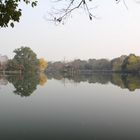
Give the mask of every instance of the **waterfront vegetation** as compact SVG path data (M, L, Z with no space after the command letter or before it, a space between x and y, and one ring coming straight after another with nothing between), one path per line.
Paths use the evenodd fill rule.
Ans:
M38 59L36 53L31 50L31 48L27 47L21 47L19 48L14 50L15 56L14 55L13 59L7 59L9 58L5 55L6 56L1 56L0 61L0 71L6 73L13 73L11 74L18 73L38 73L42 72L53 73L58 72L67 73L72 75L79 74L91 74L95 72L110 72L127 73L131 73L138 74L140 71L140 56L136 56L135 54L131 54L127 56L128 55L123 55L117 58L111 59L113 60L103 59L94 59L82 60L78 59L71 61L62 61L48 62L43 58Z
M31 48L27 47L21 47L19 48L14 50L15 55L12 60L7 58L9 57L5 56L1 56L1 64L0 62L1 75L5 74L8 76L2 76L2 80L3 82L3 77L9 81L9 83L12 83L16 90L13 92L22 96L28 96L33 93L36 89L37 85L43 85L45 84L47 80L47 76L48 76L50 80L52 78L61 80L66 78L67 79L77 83L82 81L86 81L89 83L98 83L105 84L109 83L109 82L122 88L126 88L130 91L134 91L135 89L139 89L140 87L139 82L140 84L140 57L135 55L136 54L131 54L127 56L123 55L117 58L111 59L113 60L101 59L96 59L82 60L78 59L73 61L68 62L64 61L48 62L43 58L38 59L36 53L31 50ZM14 75L15 76L11 76L9 75ZM114 73L119 73L117 74Z
M81 74L71 75L67 73L52 73L54 74L47 73L48 80L49 79L65 80L63 81L68 80L74 83L87 82L91 84L97 84L95 83L106 85L110 83L119 87L123 89L128 89L130 91L135 91L136 89L140 89L140 76L139 74L125 73L101 73L85 74Z
M21 47L19 48L14 50L15 56L14 55L13 59L5 59L5 57L2 57L2 59L0 59L1 63L0 68L2 72L7 73L36 73L44 72L47 66L47 63L45 59L43 58L38 59L36 53L31 50L31 48L27 47Z
M123 55L117 58L115 58L111 60L105 59L95 59L83 60L77 59L73 61L68 62L64 61L63 62L59 61L53 62L48 62L48 65L47 72L56 72L56 71L69 73L73 74L80 73L86 74L90 74L94 72L110 72L127 73L139 73L140 69L140 56L136 56L135 54L131 54L127 56L125 55Z
M114 85L121 88L122 89L127 89L130 91L128 92L133 92L136 90L140 89L140 75L136 74L132 74L108 73L95 73L88 75L90 74L81 74L71 75L64 73L53 73L55 74L48 73L47 75L44 73L37 74L33 73L27 74L28 73L21 75L22 74L6 75L1 75L0 78L0 86L7 86L10 84L12 84L14 88L13 93L22 97L27 97L33 94L37 89L37 87L38 85L43 86L47 83L47 80L55 80L60 81L65 85L67 85L67 83L79 84L81 83L93 85L98 84L100 84L100 86L109 84Z

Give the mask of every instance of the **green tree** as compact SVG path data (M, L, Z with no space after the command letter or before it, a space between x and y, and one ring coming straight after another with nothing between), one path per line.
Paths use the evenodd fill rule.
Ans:
M136 72L140 71L140 57L133 54L131 54L127 57L126 58L123 63L122 66L122 71L129 72Z
M28 47L22 47L20 48L19 48L15 50L14 51L15 55L13 59L14 62L16 62L16 64L18 67L18 69L20 69L24 72L36 72L38 70L39 66L39 62L35 53Z
M37 1L25 0L0 0L0 27L8 27L10 25L12 27L14 27L14 22L19 22L20 18L22 14L22 9L19 8L19 3L23 2L22 1L27 4L31 4L32 8L33 7L37 5Z
M17 70L15 71L19 70L18 62L14 59L12 61L12 59L8 61L7 69L6 70L10 71L14 71Z
M122 65L127 56L125 55L123 55L119 57L112 60L111 61L111 65L112 71L117 72L123 71L122 70Z

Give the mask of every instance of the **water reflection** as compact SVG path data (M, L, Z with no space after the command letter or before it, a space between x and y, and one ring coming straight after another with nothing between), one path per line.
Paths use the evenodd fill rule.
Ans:
M8 81L5 76L1 75L0 78L0 86L5 85L9 84L8 83Z
M9 76L8 79L9 82L12 83L15 88L15 90L13 92L18 95L23 96L29 96L35 91L37 86L39 83L39 79L37 75L33 74L31 75L22 75L18 76L20 75L13 76Z
M61 80L65 78L66 79L71 80L75 83L85 82L92 83L97 83L104 84L113 83L111 84L116 85L122 88L122 89L126 89L125 88L129 90L130 91L135 91L136 89L140 89L140 75L136 74L121 74L113 73L115 74L107 73L95 73L91 75L85 75L87 74L83 75L84 74L80 75L68 75L65 73L66 74L56 73L54 74L47 74L48 79L52 79L52 78L56 79Z
M21 96L21 97L25 96L29 96L37 89L37 85L44 86L44 85L47 81L47 78L50 79L56 79L65 82L65 79L68 79L68 82L78 83L82 82L95 83L105 84L112 83L113 85L117 85L119 87L123 89L127 89L130 91L135 91L136 89L140 89L140 75L128 74L118 74L100 73L95 73L91 75L73 75L73 76L71 75L59 73L47 74L47 76L44 73L38 74L33 73L29 75L27 74L21 75L7 76L1 75L0 78L0 86L5 85L5 87L8 83L9 82L10 84L11 82L14 87L15 88L13 92L16 94Z
M40 73L39 76L39 85L44 86L44 85L47 81L47 75L43 73Z
M33 73L31 74L18 75L8 76L4 76L4 75L0 77L0 85L6 85L9 83L7 82L12 83L13 87L14 85L15 90L13 91L14 93L23 97L24 96L29 96L37 89L37 85L41 85L41 86L45 84L47 81L47 77L44 73L38 74Z

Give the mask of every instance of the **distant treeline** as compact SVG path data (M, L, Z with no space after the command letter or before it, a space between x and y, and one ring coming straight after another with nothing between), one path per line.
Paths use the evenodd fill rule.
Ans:
M68 72L73 74L78 73L89 73L101 71L102 72L123 72L138 73L140 70L140 56L136 56L135 54L130 54L129 56L125 55L123 55L117 58L111 60L105 59L95 59L83 60L77 59L73 61L69 62L64 62L59 61L53 62L48 62L48 65L47 72L57 72L55 71L64 72Z

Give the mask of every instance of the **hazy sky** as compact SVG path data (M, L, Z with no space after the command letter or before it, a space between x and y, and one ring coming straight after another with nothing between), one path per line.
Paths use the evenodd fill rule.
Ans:
M22 5L23 9L23 15L19 23L15 24L15 28L12 29L11 27L3 29L0 29L0 54L6 54L9 58L13 57L13 50L22 46L27 46L32 48L37 54L39 58L43 57L49 61L64 60L62 59L70 60L80 58L80 59L97 58L106 58L110 59L119 56L123 54L135 53L136 55L140 55L140 4L135 2L135 0L125 0L128 7L128 11L122 2L116 5L115 0L107 0L105 1L101 0L97 0L91 3L90 7L99 6L91 12L96 15L100 19L93 19L93 21L89 21L88 16L82 10L75 12L73 16L65 23L65 25L56 26L52 23L45 20L44 17L47 16L47 11L49 11L51 7L50 0L38 0L38 6L33 9L29 6Z

